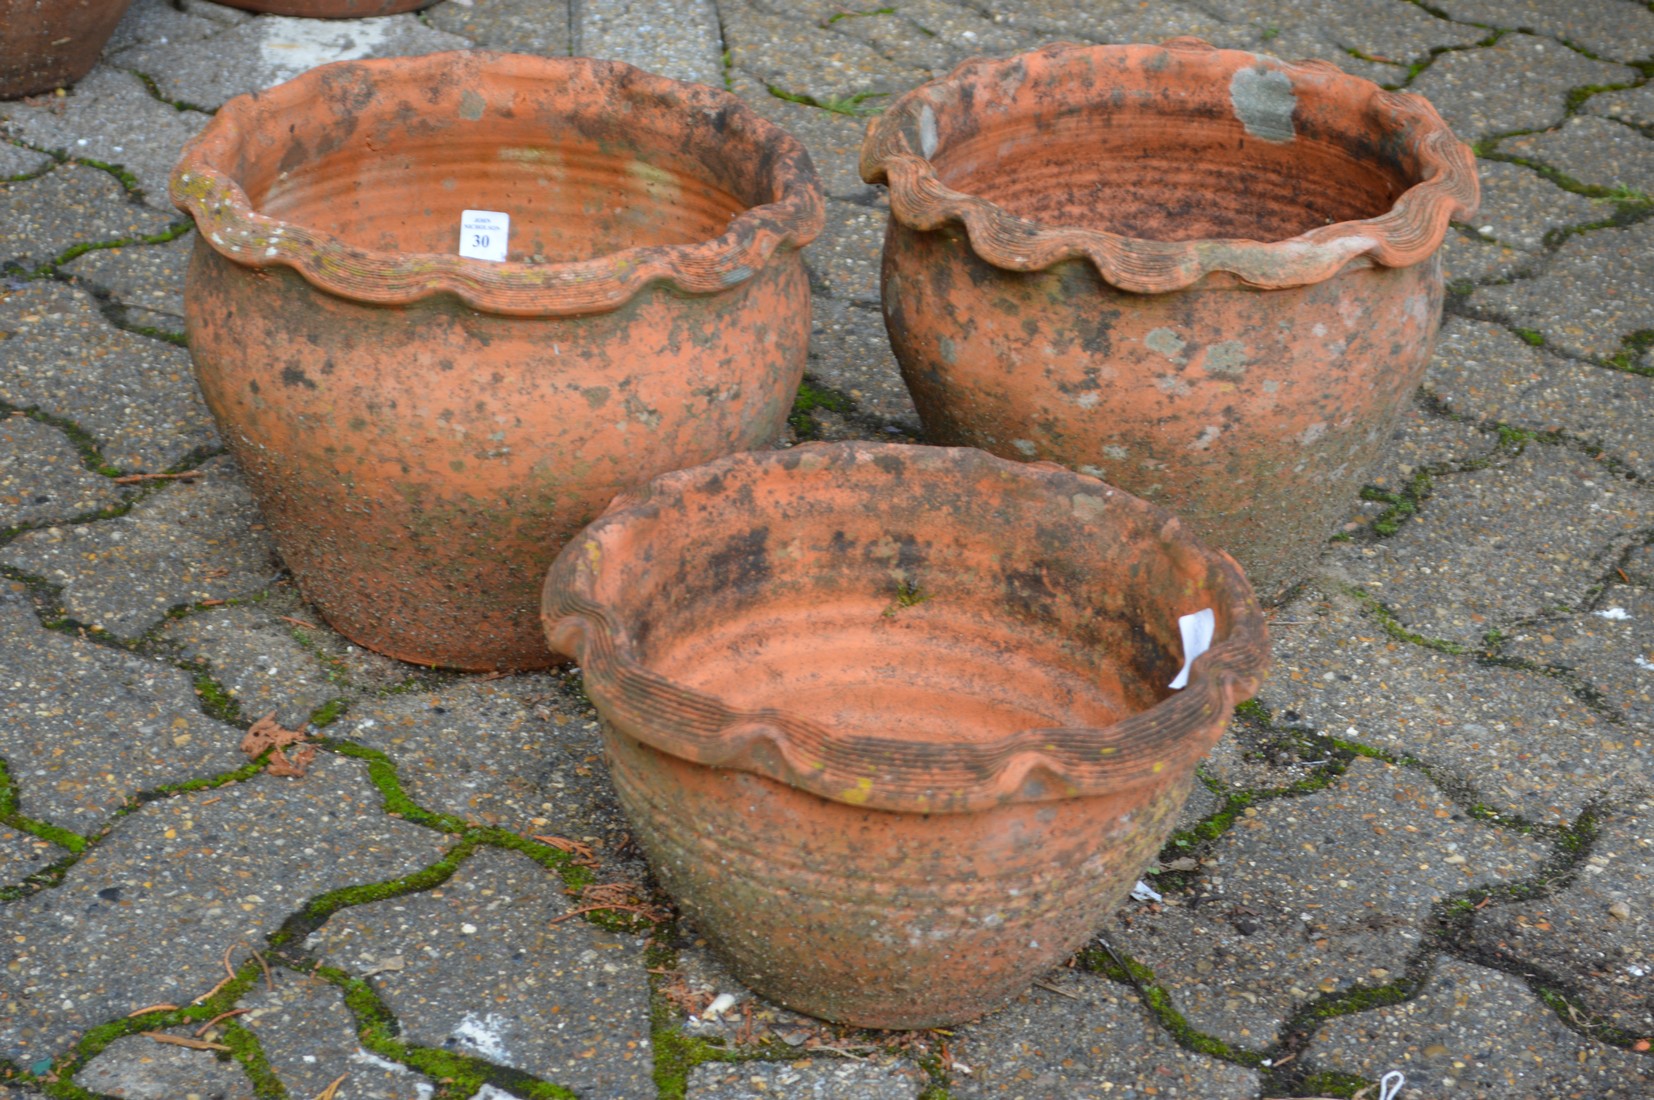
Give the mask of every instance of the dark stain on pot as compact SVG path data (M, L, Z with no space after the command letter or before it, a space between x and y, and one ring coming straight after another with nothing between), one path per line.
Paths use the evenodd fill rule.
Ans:
M1034 619L1051 619L1057 595L1049 586L1043 568L1032 569L1007 571L1003 576L1002 584L1007 604Z
M874 464L880 469L894 476L899 476L905 472L906 464L897 456L886 453L881 453L875 457Z
M318 388L315 382L308 377L299 367L291 366L284 367L280 377L284 385L291 387L303 387L313 390Z
M729 539L723 548L708 557L707 564L711 589L718 591L731 591L745 595L755 594L768 581L772 573L768 555L769 527L756 527L745 534Z

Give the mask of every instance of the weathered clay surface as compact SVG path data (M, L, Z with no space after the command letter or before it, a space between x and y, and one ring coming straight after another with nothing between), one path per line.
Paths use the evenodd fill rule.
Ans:
M808 286L796 251L821 228L820 190L803 147L720 92L664 80L615 62L551 61L481 53L335 66L223 110L180 162L173 197L200 225L185 312L198 377L301 588L333 626L365 645L408 661L472 669L541 667L551 662L538 627L538 581L554 553L618 492L654 474L768 442L780 431L805 363ZM510 218L508 259L498 263L457 254L463 210L498 210ZM282 158L252 138L273 126L284 133L302 111L304 133ZM499 154L485 163L470 152L477 141ZM410 172L425 182L389 188Z
M1294 65L1179 38L1161 47L1052 47L1002 62L977 62L906 95L871 128L861 157L864 179L890 184L891 209L882 280L887 329L930 440L1018 458L1060 461L1173 509L1205 540L1236 555L1266 601L1305 577L1349 494L1368 474L1427 363L1441 308L1440 247L1449 219L1471 216L1478 192L1469 154L1422 99L1398 96L1319 64ZM1135 96L1123 117L1107 96ZM1177 89L1176 108L1158 106L1167 89Z

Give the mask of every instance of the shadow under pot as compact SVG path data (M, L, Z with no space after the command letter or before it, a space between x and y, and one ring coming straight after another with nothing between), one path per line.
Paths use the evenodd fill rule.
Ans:
M975 450L843 442L737 456L665 476L623 497L564 549L546 578L545 622L552 645L578 662L604 729L605 752L622 805L658 878L743 983L790 1008L861 1027L922 1028L961 1022L999 1007L1077 949L1116 907L1174 828L1200 758L1219 740L1235 705L1258 689L1269 658L1262 614L1233 560L1198 546L1178 519L1121 491L1053 464L1014 464ZM1184 617L1211 622L1215 636L1179 691Z
M1472 156L1422 97L1386 91L1323 62L1297 63L1176 38L1161 45L1054 46L1002 60L974 60L907 94L871 125L861 153L862 177L889 185L891 209L882 264L883 306L891 343L931 441L981 447L1008 458L1055 460L1173 509L1207 542L1235 554L1263 599L1273 602L1306 575L1373 468L1422 378L1439 324L1443 287L1438 251L1451 219L1472 217L1479 197Z
M803 146L723 92L653 76L620 63L469 52L327 65L268 91L231 101L187 148L172 180L172 198L199 226L186 284L186 322L198 383L303 593L337 630L368 648L413 662L464 669L535 668L554 662L538 623L539 585L557 549L623 489L663 472L768 443L781 431L803 371L810 321L808 281L798 251L822 226L820 186Z
M229 6L253 12L298 17L333 19L348 19L383 16L421 10L434 5L439 0L218 0Z

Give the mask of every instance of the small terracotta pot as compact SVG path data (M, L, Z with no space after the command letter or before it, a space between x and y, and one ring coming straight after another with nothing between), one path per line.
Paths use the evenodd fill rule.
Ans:
M439 0L219 0L227 5L249 11L288 16L339 19L383 16L420 10L431 6Z
M1388 92L1320 61L1296 64L1180 38L1157 46L1053 46L1004 60L974 60L907 94L871 125L862 150L862 177L889 184L891 209L882 270L886 327L929 439L978 446L1007 457L1057 460L1173 509L1208 543L1234 553L1263 598L1273 600L1312 569L1322 544L1373 466L1424 372L1439 322L1443 283L1437 253L1450 219L1471 217L1479 200L1472 156L1422 97Z
M12 99L71 85L90 71L129 4L129 0L0 0L0 99Z
M615 492L661 472L766 443L780 432L804 368L810 315L807 279L797 249L820 232L823 199L803 146L725 93L649 75L621 63L470 52L327 65L258 95L233 99L183 152L171 196L200 226L186 284L186 321L199 384L303 592L338 630L367 647L411 661L468 669L537 667L552 663L538 621L539 582L561 543L601 511ZM464 210L500 211L511 217L507 262L458 256Z
M907 1029L959 1022L997 1007L1077 948L1118 904L1173 828L1198 761L1220 737L1235 704L1258 688L1268 659L1263 616L1231 558L1201 549L1169 513L1055 464L1013 464L978 451L845 442L738 456L665 476L618 500L560 554L545 583L545 622L552 645L577 661L604 726L607 755L623 806L659 878L744 983L791 1008L854 1025ZM1181 664L1180 615L1214 609L1217 644L1196 662L1185 690L1167 690Z

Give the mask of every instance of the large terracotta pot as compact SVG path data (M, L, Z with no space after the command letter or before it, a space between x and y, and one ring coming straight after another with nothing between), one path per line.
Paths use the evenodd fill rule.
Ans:
M186 282L186 321L199 384L302 590L334 627L365 646L411 661L469 669L538 667L552 662L538 622L539 582L561 543L601 511L615 492L661 472L766 443L781 430L803 370L810 320L808 283L797 249L820 231L823 199L806 151L724 92L655 77L620 63L469 52L327 65L268 91L231 101L187 148L172 181L172 197L200 226ZM499 211L510 215L508 262L458 256L463 210Z
M419 10L434 5L439 0L219 0L227 5L249 11L289 16L320 18L358 18L389 15Z
M0 0L0 99L12 99L71 85L90 71L129 4L129 0Z
M891 212L883 259L883 301L890 338L929 439L978 446L1008 457L1056 460L1162 504L1186 519L1201 538L1236 555L1261 596L1272 600L1311 570L1322 544L1373 466L1425 370L1439 319L1443 284L1437 253L1450 219L1471 217L1479 198L1471 154L1422 97L1388 92L1322 62L1286 62L1179 38L1158 46L1053 46L1004 60L974 60L907 94L871 125L861 154L864 179L889 183Z
M1078 947L1115 907L1172 830L1198 761L1220 737L1235 704L1258 688L1268 659L1263 616L1231 559L1200 548L1169 513L1055 464L1018 465L975 450L846 443L738 456L665 476L622 498L562 552L546 578L545 618L552 645L577 660L604 727L607 758L625 811L659 878L742 981L784 1005L861 1026L912 1028L959 1022L995 1008ZM1168 690L1182 662L1179 618L1209 608L1216 612L1216 645L1196 661L1186 689Z

